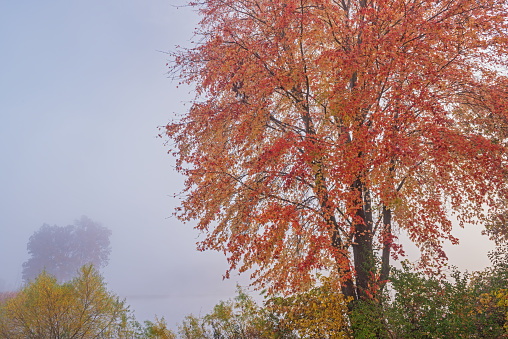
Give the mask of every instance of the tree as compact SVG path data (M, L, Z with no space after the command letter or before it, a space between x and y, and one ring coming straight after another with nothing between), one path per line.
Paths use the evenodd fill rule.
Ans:
M495 265L479 272L461 274L454 269L449 280L441 279L437 276L427 276L421 273L411 270L408 264L403 262L402 269L394 269L391 281L393 296L385 305L385 311L392 337L401 338L502 338L508 337L508 294L508 267Z
M16 292L12 292L12 291L10 292L0 292L0 305L4 303L9 299L15 296L16 296Z
M258 306L251 296L247 294L239 287L237 287L237 295L233 300L221 301L213 308L212 312L202 317L197 317L191 314L187 316L179 327L179 332L182 338L189 339L224 339L228 338L235 339L282 338L293 339L298 337L293 335L293 329L280 326L279 314L275 313L272 308L262 308Z
M331 339L350 338L350 328L349 319L347 313L347 302L342 294L332 282L324 277L320 277L320 286L316 286L306 292L300 293L287 297L273 297L265 301L265 313L274 315L280 321L274 328L290 333L296 338L326 338ZM279 337L282 338L291 338L287 334Z
M144 327L140 326L140 325L136 327L140 328L136 334L135 338L140 338L171 339L176 339L176 335L172 331L168 329L164 318L158 319L156 316L155 323L148 320L144 322Z
M0 335L4 338L123 338L128 337L131 331L129 318L132 318L124 302L107 290L103 279L91 264L80 269L79 276L68 282L59 285L56 278L43 271L33 282L29 282L20 292L0 306Z
M309 288L319 272L326 271L341 278L341 290L348 299L375 298L389 277L390 258L402 253L396 237L402 229L421 250L421 267L438 270L447 259L442 247L443 242L459 243L451 234L453 214L461 225L485 223L493 216L502 215L507 183L508 78L503 73L508 48L507 11L504 1L446 0L205 0L191 3L202 15L196 47L175 51L169 73L181 82L195 86L196 99L181 119L169 123L165 130L177 161L177 170L186 176L183 202L176 214L184 221L197 220L197 228L207 236L197 245L200 250L212 249L226 253L231 270L250 271L257 287L268 286L269 292L281 291L289 293Z
M106 266L108 262L111 250L109 238L111 234L110 230L84 216L72 225L61 227L55 225L51 226L45 224L31 236L27 245L27 250L31 256L23 265L23 270L22 275L25 282L33 279L41 273L44 269L50 274L55 276L58 281L65 281L70 280L83 265L92 264L98 268Z

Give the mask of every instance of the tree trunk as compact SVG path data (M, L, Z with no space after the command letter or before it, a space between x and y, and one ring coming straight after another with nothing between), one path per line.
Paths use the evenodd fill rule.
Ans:
M382 259L382 263L381 270L380 279L382 283L382 287L384 287L385 283L389 276L390 268L389 264L390 256L391 245L392 241L391 224L392 211L384 205L383 208L383 240Z
M356 274L356 292L358 297L366 296L365 292L369 289L369 283L371 279L371 273L373 273L375 268L374 264L372 240L373 240L372 227L372 214L370 208L370 195L364 192L363 185L360 179L356 179L351 188L358 193L355 220L353 220L354 229L353 248L354 263Z

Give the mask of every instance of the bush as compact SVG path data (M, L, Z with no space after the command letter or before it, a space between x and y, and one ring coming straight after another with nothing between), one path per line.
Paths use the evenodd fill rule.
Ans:
M4 338L115 338L130 337L133 333L131 326L132 318L124 301L120 301L118 297L108 291L102 277L92 266L88 265L81 268L78 276L69 282L60 284L55 277L43 272L32 282L27 283L21 291L0 306L0 336Z
M493 338L499 338L508 335L507 311L508 309L506 269L502 267L494 267L472 274L462 274L454 269L451 275L451 281L426 276L422 273L411 271L406 263L401 270L393 269L391 281L395 296L385 305L385 314L390 331L398 338L476 338L480 337Z
M277 296L265 300L264 307L257 306L253 300L239 288L236 299L217 304L211 313L203 317L187 316L180 328L180 334L186 339L209 338L228 338L243 339L266 338L321 338L325 339L354 337L365 338L508 338L508 265L496 265L481 272L463 274L453 268L448 279L428 275L411 269L408 263L403 263L402 269L392 268L389 287L389 291L371 299L367 298L357 300L353 311L348 311L347 302L340 293L340 289L327 278L322 278L321 284L306 292L285 297Z

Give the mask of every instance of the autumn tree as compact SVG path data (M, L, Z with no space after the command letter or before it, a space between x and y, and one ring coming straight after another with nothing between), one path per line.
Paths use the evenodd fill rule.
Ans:
M135 332L135 338L166 339L176 339L176 335L168 328L166 322L164 318L158 319L156 316L155 322L149 321L148 320L144 322L145 326L144 327L138 326L140 328L136 334Z
M201 14L195 47L178 50L169 66L171 75L180 82L194 86L196 96L187 112L165 127L179 170L186 178L183 200L177 213L183 221L197 220L196 228L206 234L198 249L224 251L232 270L250 271L257 287L267 286L270 291L294 292L309 287L320 270L340 276L342 293L350 299L375 298L389 277L390 259L402 253L396 236L402 229L421 250L421 267L439 268L446 259L442 242L459 243L451 234L454 216L460 225L486 223L492 216L502 217L507 194L507 162L508 80L504 73L508 46L506 2L491 0L207 0L191 3Z
M319 280L319 286L314 286L310 290L292 295L287 297L276 296L265 300L265 306L264 310L267 318L272 314L278 320L276 329L280 331L286 331L294 336L283 335L279 338L318 338L329 339L350 338L350 324L347 312L347 300L344 300L344 296L331 280L321 276Z
M30 282L19 292L0 306L0 335L4 338L118 338L133 337L129 334L134 331L129 320L131 316L124 302L107 290L102 277L92 266L88 265L81 268L79 275L70 282L59 284L57 279L44 271L34 281Z
M75 221L73 225L69 225L64 227L44 225L30 237L27 247L28 252L31 256L23 265L22 277L25 282L33 279L37 276L45 269L49 274L53 275L60 281L66 281L71 279L83 265L92 264L98 268L106 266L108 262L111 251L110 242L109 238L111 234L110 230L96 222L84 216L80 219Z

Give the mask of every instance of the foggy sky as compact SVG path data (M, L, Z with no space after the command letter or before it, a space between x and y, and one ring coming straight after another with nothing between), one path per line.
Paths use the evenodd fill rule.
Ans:
M167 52L177 45L188 45L198 18L189 8L175 8L184 0L108 0L40 1L0 1L0 231L0 289L17 289L21 283L21 264L29 258L25 247L29 238L43 223L64 226L85 215L112 230L112 251L109 266L103 270L109 289L128 301L139 320L154 319L155 314L165 317L171 327L188 313L205 314L220 300L234 296L236 282L247 285L248 276L234 277L228 281L221 281L227 265L223 255L213 252L199 253L194 248L199 235L190 225L184 225L171 215L178 201L171 196L182 188L183 180L172 168L173 161L159 137L157 126L165 125L176 114L184 111L183 102L191 99L187 89L178 89L166 76ZM462 269L477 270L489 264L486 253L493 245L474 228L455 232L462 240L461 245L448 250L450 262ZM408 252L415 253L408 245Z

